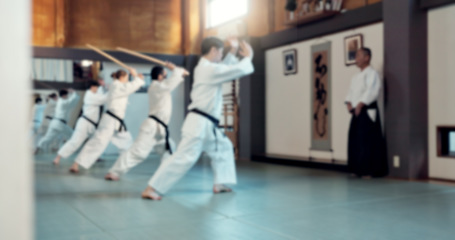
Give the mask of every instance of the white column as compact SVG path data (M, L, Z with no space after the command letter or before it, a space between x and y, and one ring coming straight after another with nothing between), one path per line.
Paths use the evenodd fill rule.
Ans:
M30 43L31 39L31 9L29 0L16 0L12 1L0 1L0 30L3 34L0 40L0 74L1 78L0 97L0 107L1 111L0 126L0 239L13 239L28 240L33 239L33 187L32 183L33 175L33 164L29 144L29 138L31 99L30 63L31 59Z

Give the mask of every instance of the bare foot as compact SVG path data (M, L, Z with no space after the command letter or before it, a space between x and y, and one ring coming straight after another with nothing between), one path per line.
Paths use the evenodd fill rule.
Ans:
M58 154L54 160L53 161L54 166L55 165L59 165L61 158L60 154L59 156Z
M215 184L213 188L213 191L215 194L222 193L232 192L232 189L224 185L220 184Z
M162 199L162 198L152 187L148 186L142 193L142 197L143 199L154 200L158 201Z
M77 174L79 173L79 167L77 163L74 163L70 169L69 170L70 173Z
M36 148L34 152L34 155L37 155L38 154L40 149L38 148Z
M105 176L105 180L110 181L118 181L120 180L119 176L116 175L111 173L107 173Z

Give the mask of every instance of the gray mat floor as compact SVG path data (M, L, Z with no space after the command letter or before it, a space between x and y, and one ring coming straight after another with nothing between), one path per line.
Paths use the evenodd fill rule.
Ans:
M207 161L200 161L159 203L140 199L141 191L146 187L147 181L158 165L157 157L153 157L133 170L119 182L108 182L103 180L104 175L113 163L114 158L109 158L78 176L72 176L67 171L71 163L68 159L58 167L51 166L52 156L44 154L35 157L35 209L36 239L49 240L96 240L115 239L119 240L170 239L206 240L239 239L249 240L288 239L335 240L374 239L425 239L432 240L455 239L455 187L449 185L381 179L363 180L352 178L343 173L249 162L238 162L238 185L234 187L235 193L216 195L211 193L212 179L210 165Z

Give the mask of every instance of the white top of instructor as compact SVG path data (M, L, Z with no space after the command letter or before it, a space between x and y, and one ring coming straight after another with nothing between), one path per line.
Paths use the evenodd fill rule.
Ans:
M228 42L231 48L226 57L222 60L224 44L220 39L213 37L205 38L202 44L202 56L194 71L194 78L193 88L191 92L191 98L192 102L188 109L197 109L215 117L221 116L223 99L222 94L222 84L226 82L231 81L254 72L254 68L252 63L253 51L250 45L244 41L240 41L240 49L239 54L244 58L241 60L237 59L236 54L239 46L239 42L236 38L228 39Z
M168 74L166 69L160 66L154 67L151 71L152 82L148 90L149 100L149 115L155 116L166 124L168 124L170 120L172 111L172 97L171 93L183 80L184 69L177 67L171 63L166 63L167 68L172 71L172 75L168 78L167 76Z
M381 89L381 81L378 72L370 66L372 54L370 49L363 47L357 51L356 56L356 65L361 71L352 78L350 88L347 96L345 102L347 106L349 112L353 112L358 117L364 107L367 107L378 99ZM371 119L375 122L375 110L370 109L368 112Z

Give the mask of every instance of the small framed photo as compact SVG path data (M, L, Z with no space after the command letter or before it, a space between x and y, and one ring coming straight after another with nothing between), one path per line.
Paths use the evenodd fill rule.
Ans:
M283 52L283 57L284 65L283 63L284 69L284 74L286 75L290 75L297 74L297 50L295 49L291 49Z
M346 66L354 65L356 62L356 56L357 50L358 50L363 47L363 36L362 34L359 34L355 35L346 37L344 41L345 47L345 62Z

